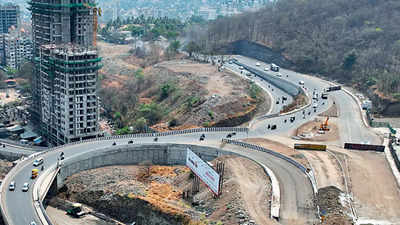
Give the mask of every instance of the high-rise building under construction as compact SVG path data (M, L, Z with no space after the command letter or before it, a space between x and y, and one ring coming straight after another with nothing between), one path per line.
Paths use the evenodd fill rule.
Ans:
M94 0L31 0L29 3L32 14L33 52L35 65L32 90L32 118L39 126L42 134L53 146L96 137L99 133L98 121L99 117L99 109L96 86L98 71L101 66L96 47L97 9Z

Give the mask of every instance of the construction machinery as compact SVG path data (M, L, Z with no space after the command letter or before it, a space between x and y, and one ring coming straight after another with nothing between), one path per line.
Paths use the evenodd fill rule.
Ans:
M76 218L78 218L86 214L84 213L86 212L82 211L82 205L79 203L74 203L70 208L66 210L67 214L68 215L72 216Z
M328 116L325 121L325 122L320 125L320 130L323 131L329 131L328 123L329 117L330 116Z

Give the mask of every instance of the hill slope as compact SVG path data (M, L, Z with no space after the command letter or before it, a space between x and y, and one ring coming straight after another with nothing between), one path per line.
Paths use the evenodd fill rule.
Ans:
M280 0L257 12L249 13L230 18L222 18L210 24L205 37L206 41L196 43L206 43L207 47L215 50L218 46L241 40L247 40L265 45L282 54L294 63L294 69L304 72L321 74L353 84L358 84L360 89L368 89L385 95L393 101L400 101L400 23L400 1L394 0L381 1L377 0Z

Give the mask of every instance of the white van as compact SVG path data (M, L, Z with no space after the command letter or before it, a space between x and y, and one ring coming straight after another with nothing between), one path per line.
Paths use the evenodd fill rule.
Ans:
M37 158L39 159L35 159L33 163L33 166L38 166L42 164L43 164L44 161L43 158Z

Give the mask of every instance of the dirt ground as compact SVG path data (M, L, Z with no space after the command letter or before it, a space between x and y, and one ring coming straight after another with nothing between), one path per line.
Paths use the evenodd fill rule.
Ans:
M1 89L0 92L0 105L3 105L12 102L16 101L19 98L17 98L19 95L14 88L10 88L8 89ZM7 97L6 98L7 92L9 97Z
M313 141L324 142L328 142L335 141L339 140L339 132L338 128L336 124L335 118L330 118L328 122L328 125L329 131L325 131L325 133L323 134L318 133L321 124L325 122L326 118L322 117L323 118L319 117L312 121L308 122L302 125L298 128L296 129L295 134L297 136L302 137L303 140Z
M239 77L232 78L232 74L225 72L218 72L217 67L209 64L199 63L194 62L186 60L178 61L169 61L158 64L172 71L180 73L190 73L190 76L197 77L193 79L198 79L202 82L206 83L204 87L208 90L208 96L212 96L213 94L217 94L223 96L231 95L237 93L238 88L241 89L240 85L240 81Z
M327 152L317 151L301 151L309 161L313 168L317 182L318 188L330 186L334 186L340 189L341 191L345 191L342 175L339 165L335 158Z
M166 213L183 213L189 215L195 220L200 220L201 224L206 221L215 223L232 224L245 223L250 224L275 224L269 217L270 207L269 203L271 187L269 179L262 168L250 160L232 156L225 156L218 159L225 162L225 168L223 192L220 198L214 199L207 187L201 183L199 193L195 194L192 200L182 199L182 191L191 190L192 182L189 171L186 167L178 166L171 167L163 166L117 166L100 168L79 173L67 179L68 192L61 192L58 196L74 202L82 202L97 209L94 205L88 204L86 200L95 204L97 196L90 196L100 190L104 191L104 196L110 196L110 192L120 196L125 195L132 199L139 198L148 202L155 207ZM58 215L55 210L53 217ZM213 161L214 166L217 161ZM115 218L123 221L123 219Z
M394 224L400 224L400 197L400 193L385 157L383 153L371 152L353 151L332 147L330 147L336 151L343 153L347 155L347 163L350 176L350 184L354 197L355 205L359 217L364 218L369 218L377 220L389 221Z
M256 224L272 224L274 221L271 220L268 215L270 210L268 202L269 197L267 195L266 188L269 184L269 179L261 168L248 160L244 160L236 157L228 160L229 169L232 171L234 179L238 182L242 199L245 201L244 205L245 205L250 217L254 220Z

